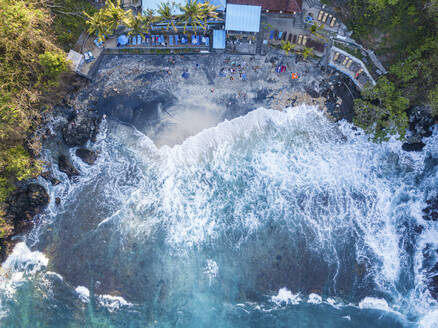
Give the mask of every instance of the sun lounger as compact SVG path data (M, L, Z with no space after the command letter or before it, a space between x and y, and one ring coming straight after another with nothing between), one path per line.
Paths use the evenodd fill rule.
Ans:
M131 41L132 45L136 45L137 44L137 40L135 36L131 38Z
M196 36L196 44L199 45L200 45L200 37L198 36Z
M298 37L297 44L300 45L301 45L303 37L304 36L300 35Z
M342 63L342 64L344 67L347 63L349 59L350 58L346 57L345 58Z
M286 41L287 37L287 32L284 32L282 38L283 41Z
M349 69L353 62L351 59L350 59L346 65L346 68Z
M330 23L330 27L334 27L336 23L336 17L333 17L332 21Z
M169 46L173 46L174 44L173 39L173 35L169 35Z
M327 19L328 15L328 13L325 13L322 19L322 22L325 23Z
M274 32L273 29L270 33L269 39L272 40L274 39L275 30Z
M149 35L147 34L145 34L145 43L148 45L150 45L151 41L151 39Z
M336 52L333 58L333 61L335 61L339 58L340 54L339 52Z
M209 37L207 36L205 41L205 45L208 46L209 46Z
M306 46L307 42L307 36L304 36L302 41L302 45L305 46Z
M140 45L142 44L142 36L141 35L137 35L137 44Z
M176 45L180 44L179 43L179 36L177 35L174 36L175 44Z
M294 34L289 33L288 36L287 40L289 40L287 41L292 43L293 35Z
M196 39L195 35L192 35L191 42L194 46L196 43Z
M319 21L321 21L324 14L324 12L322 11L320 11L317 19Z
M284 32L280 32L279 31L277 40L281 40L282 37Z

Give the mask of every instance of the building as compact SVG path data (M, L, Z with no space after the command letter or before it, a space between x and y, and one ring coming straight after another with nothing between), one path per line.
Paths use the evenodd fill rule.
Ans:
M234 4L245 5L260 6L264 12L272 12L294 14L302 11L302 0L227 0L227 4Z
M243 5L232 4L228 3L227 6L226 13L225 30L229 31L240 32L250 32L257 33L260 31L261 11L261 6Z

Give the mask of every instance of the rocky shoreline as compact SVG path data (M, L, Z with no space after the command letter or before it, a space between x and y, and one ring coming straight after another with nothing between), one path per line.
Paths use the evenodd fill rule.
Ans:
M165 138L147 122L155 122L161 130L179 108L175 108L178 99L185 101L184 94L195 89L202 93L208 105L215 109L216 118L207 120L206 126L196 126L190 131L184 131L184 135L189 135L225 119L231 119L259 107L283 108L303 102L321 106L332 119L353 121L353 100L361 95L350 80L336 71L323 71L314 63L298 62L292 57L273 55L264 57L215 55L211 57L191 55L178 57L164 56L122 56L106 56L95 79L87 83L75 93L68 96L64 104L54 111L41 131L50 131L44 138L54 139L63 144L59 153L51 162L73 182L79 181L81 172L74 165L66 149L75 148L74 153L86 164L93 165L98 158L98 153L87 147L88 141L95 142L101 120L105 116L136 127L140 131L151 136L157 144L169 142L169 137ZM3 245L0 256L3 262L21 236L33 226L34 216L42 212L51 200L45 188L33 181L18 188L8 199L6 219L14 227L14 231L0 240ZM409 112L410 134L402 149L409 151L420 151L424 146L421 138L431 136L430 127L434 123L423 107L414 107ZM436 220L438 216L438 200L432 199L424 210L426 220ZM275 72L275 68L282 65L299 72L300 81L291 81L289 77ZM44 170L42 177L54 186L61 182L54 177L52 163ZM190 72L191 76L186 82L181 76L184 71ZM62 202L61 197L54 197L53 201L58 205ZM241 79L242 70L247 76L247 82ZM223 70L227 71L225 77L219 76ZM177 137L170 142L181 142ZM182 104L189 108L192 103ZM438 286L438 281L433 285Z

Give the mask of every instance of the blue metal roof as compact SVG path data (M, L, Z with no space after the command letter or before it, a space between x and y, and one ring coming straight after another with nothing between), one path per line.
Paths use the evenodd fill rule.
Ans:
M225 34L225 30L213 30L213 49L225 49L225 38L226 38Z
M221 11L225 10L226 4L226 0L209 0L209 3L215 6L216 6L220 7L216 10L221 10ZM198 0L198 3L203 3L207 0Z
M248 32L259 32L260 27L261 11L261 6L240 5L232 4L227 4L225 30Z

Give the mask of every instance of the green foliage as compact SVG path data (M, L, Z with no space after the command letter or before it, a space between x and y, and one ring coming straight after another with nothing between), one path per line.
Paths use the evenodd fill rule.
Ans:
M39 54L39 62L43 69L43 76L46 80L51 81L57 81L60 74L66 72L68 69L68 63L65 54L61 52L55 52L47 51L43 54Z
M432 116L436 118L438 118L438 85L436 85L434 89L430 90L428 96L428 100L430 104L432 111Z
M101 42L105 39L105 35L109 35L113 34L116 29L120 24L125 23L129 16L133 16L131 11L127 12L122 8L121 9L120 0L118 0L115 3L110 0L107 0L105 7L104 7L92 15L86 12L83 13L87 18L86 24L88 25L88 32L91 34L96 34Z
M304 47L303 52L302 50L302 54L305 61L309 56L312 56L314 52L312 48Z
M438 81L438 0L352 0L344 2L347 4L342 9L343 19L354 32L353 36L367 47L375 50L378 56L389 70L388 79L396 89L394 93L403 98L407 98L413 104L430 104L436 116L437 111L436 88ZM404 115L396 120L405 122ZM390 119L396 121L395 116ZM330 3L334 0L326 0Z
M292 51L295 47L297 45L290 43L292 42L286 41L281 41L281 45L282 51L283 49L286 53L288 55L290 51Z
M61 72L67 71L67 66L64 53L55 44L51 30L53 22L49 11L40 0L0 0L0 62L0 202L4 200L8 192L12 190L15 181L33 177L41 170L38 162L33 160L27 149L38 150L38 141L30 138L31 132L37 127L40 121L41 112L47 103L41 99L50 98L54 101L58 98L54 95L47 97L48 85L56 83Z
M380 141L387 140L390 135L398 135L400 139L404 139L405 134L408 126L408 119L406 111L409 105L409 99L402 96L400 90L397 89L393 83L389 81L386 77L381 77L375 87L366 87L362 93L362 99L356 99L354 104L355 116L355 124L362 128L368 133L372 135L375 141Z
M53 23L53 28L56 38L58 44L66 51L73 48L80 35L86 28L86 16L82 13L85 12L91 16L98 10L91 4L89 0L51 0L50 10L54 16Z

